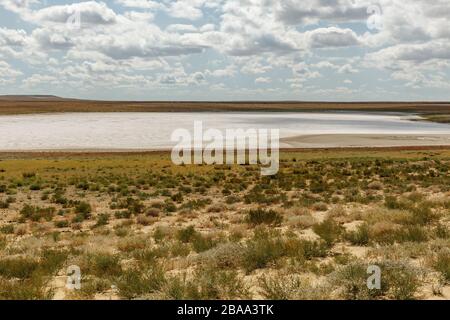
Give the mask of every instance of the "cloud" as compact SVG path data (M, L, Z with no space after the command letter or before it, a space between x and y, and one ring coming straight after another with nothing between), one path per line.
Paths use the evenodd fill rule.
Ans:
M450 43L447 41L442 41L438 40L417 44L401 44L386 48L374 53L369 54L367 58L377 61L383 65L387 65L397 61L404 61L416 63L422 63L431 60L439 59L444 60L450 60Z
M197 20L203 17L203 12L201 8L204 2L203 1L187 0L177 0L179 1L172 2L170 6L166 9L169 15L175 18L182 18L192 20Z
M3 46L24 46L26 43L28 37L26 31L22 30L9 29L1 27L0 28L0 45Z
M16 70L11 67L11 65L6 62L2 61L0 61L0 85L3 85L15 83L17 78L24 74L20 71Z
M276 15L278 19L288 24L294 25L301 24L317 24L319 21L324 20L328 22L345 22L364 21L367 17L367 1L337 0L304 0L300 1L296 0L285 0L277 2L279 7L276 12Z
M345 47L358 45L359 43L358 37L354 31L350 29L342 29L334 27L327 28L321 28L306 32L305 36L309 39L309 45L313 48L320 48L341 47Z
M149 9L154 10L164 8L164 5L156 1L148 0L116 0L115 2L125 7L134 8L145 9Z
M270 78L266 77L259 77L255 79L255 83L258 84L267 84L272 82Z
M109 8L104 2L88 1L86 2L75 3L70 5L61 5L51 6L31 13L32 20L44 24L49 22L60 23L67 23L69 19L77 15L79 15L82 24L107 25L117 22L117 16L113 10Z

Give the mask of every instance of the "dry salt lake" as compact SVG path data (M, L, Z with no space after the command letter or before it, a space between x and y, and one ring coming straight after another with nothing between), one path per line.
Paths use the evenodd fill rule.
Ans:
M419 117L412 114L400 113L336 112L207 112L203 113L67 113L0 116L0 151L71 150L144 150L169 149L175 145L171 140L171 135L174 130L181 128L193 131L194 121L202 121L204 130L211 128L218 129L224 132L228 129L280 129L281 147L347 147L380 146L450 145L450 125L421 121L417 121Z

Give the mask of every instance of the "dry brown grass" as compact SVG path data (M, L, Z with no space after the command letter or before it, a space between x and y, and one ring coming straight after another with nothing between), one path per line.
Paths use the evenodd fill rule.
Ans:
M262 101L248 102L160 102L104 101L76 100L52 98L54 97L37 99L17 96L19 97L0 97L0 114L21 114L40 113L63 112L193 112L216 111L282 111L335 110L376 111L402 111L432 113L446 113L450 112L450 104L442 102L361 102L346 103L326 102L266 102Z

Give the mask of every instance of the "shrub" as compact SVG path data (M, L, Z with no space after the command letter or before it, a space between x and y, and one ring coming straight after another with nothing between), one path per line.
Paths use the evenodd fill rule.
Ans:
M318 235L330 246L334 244L339 238L343 230L343 228L333 220L329 218L320 223L313 226L313 231Z
M216 267L220 269L229 268L237 268L240 266L242 258L243 246L239 244L235 243L223 243L207 251L202 253L201 258L208 264Z
M30 206L31 205L26 204L22 209L20 212L23 218L32 220L33 221L39 221L42 219L46 219L44 220L51 221L56 213L56 209L52 207L46 208L42 208Z
M274 276L262 276L258 279L261 290L260 292L264 299L273 300L313 300L328 299L330 298L329 291L327 291L325 287L318 287L311 285L309 281L302 279L296 275L282 275L278 274Z
M62 250L44 249L40 256L39 273L46 275L55 275L59 270L67 259L68 255L68 251Z
M180 277L175 277L170 279L164 289L164 294L166 299L208 300L241 299L248 299L252 297L246 285L236 271L232 270L219 270L208 267L206 268L197 269L194 273L193 278L187 281L186 276Z
M364 224L359 225L356 231L350 232L345 233L345 238L353 245L362 246L366 246L369 242L369 225L366 223L362 223Z
M40 278L27 279L19 281L0 279L0 299L3 300L45 300L49 300L53 298L52 290L47 289L47 284Z
M253 270L267 267L270 263L274 263L276 260L284 255L284 247L281 238L277 237L266 231L262 229L256 229L253 238L248 241L247 242L244 250L242 263L247 272L253 271Z
M150 267L144 270L138 269L133 269L127 270L123 272L119 279L117 286L119 291L119 295L127 299L131 299L142 298L149 294L153 294L161 289L166 282L164 271L159 265L155 264Z
M381 182L377 181L374 181L368 184L368 188L372 190L382 190L383 188L383 184Z
M435 233L437 237L443 239L447 239L450 237L450 233L448 228L443 224L439 223L435 229Z
M67 228L69 226L69 222L66 220L60 220L55 222L55 227L60 228Z
M160 213L160 210L156 208L150 208L146 210L146 216L151 217L159 217Z
M31 278L32 274L38 269L39 263L37 260L29 258L8 258L0 260L0 276L7 278L15 278L24 279Z
M142 214L141 214L137 216L136 221L137 223L141 225L146 226L150 225L154 223L154 219L150 217L148 217Z
M399 226L391 222L385 221L381 221L383 222L378 222L370 226L370 239L375 242L382 244L393 244L396 240L396 234L398 234Z
M199 252L203 252L208 250L216 246L217 242L211 236L203 235L199 233L197 233L192 240L192 245L195 251L199 253Z
M272 210L257 209L255 210L250 210L247 215L246 219L247 223L248 223L255 226L256 225L262 224L273 225L280 225L283 219L282 215L280 214L276 211Z
M34 172L25 172L22 174L23 178L28 179L36 177L36 173Z
M0 228L0 232L4 234L13 234L14 232L14 225L12 224L8 224L6 225L5 225Z
M108 224L110 216L108 215L110 214L99 214L97 217L97 221L95 225L97 227L104 226Z
M401 229L397 231L397 237L399 242L408 242L406 241L415 242L423 242L428 240L427 234L426 233L423 227L412 225L414 226L409 226L405 229Z
M412 210L412 223L415 224L425 225L433 221L436 217L433 213L430 207L427 203L420 203L418 206L413 209Z
M193 226L190 226L185 228L177 231L177 239L183 243L188 243L192 241L197 234Z
M433 266L435 270L439 271L444 277L448 283L450 280L450 251L446 251L442 250L438 254Z
M7 201L0 201L0 209L8 209L10 205Z
M419 283L417 270L405 263L386 261L372 264L379 266L381 270L381 289L369 289L367 285L368 273L368 265L360 262L356 262L338 269L332 276L331 283L340 290L340 295L345 299L357 300L378 299L382 297L399 300L406 300L413 299L418 288Z
M85 218L86 220L90 215L90 214L92 211L91 205L88 203L84 202L80 202L80 203L76 205L75 209L75 213L80 214L82 214Z
M326 242L322 241L314 241L302 240L301 243L302 251L304 258L309 260L313 258L323 258L327 256L328 250L328 245Z
M317 202L312 205L312 209L316 211L327 211L328 209L328 207L326 203L322 202Z
M98 277L103 278L114 276L121 274L122 270L120 265L118 256L107 253L96 253L94 254L90 254L85 257L85 261L83 261L84 265L82 269L85 273L94 275Z
M159 226L157 228L156 226L154 233L153 232L153 237L156 243L159 243L166 238L167 235L168 237L168 230Z
M241 200L238 196L232 195L228 196L225 199L226 204L232 204L236 203L241 202Z
M399 203L396 197L392 196L385 196L385 206L390 209L401 209L402 207Z

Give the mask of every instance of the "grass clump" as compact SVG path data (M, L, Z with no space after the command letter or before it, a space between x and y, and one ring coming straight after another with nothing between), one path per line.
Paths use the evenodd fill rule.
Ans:
M283 219L282 215L276 211L274 210L265 210L260 208L258 209L249 211L246 218L246 222L254 226L262 224L271 225L275 226L280 225Z
M448 250L441 250L437 255L436 259L433 264L434 269L441 273L446 281L450 283L450 251Z

